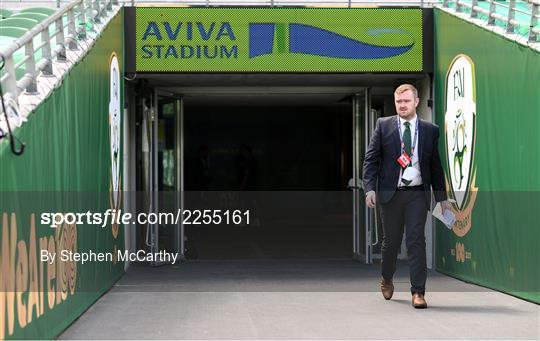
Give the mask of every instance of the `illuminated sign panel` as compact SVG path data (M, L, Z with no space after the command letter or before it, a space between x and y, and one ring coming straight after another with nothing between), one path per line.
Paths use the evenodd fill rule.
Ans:
M422 9L349 9L203 8L136 8L136 70L142 72L421 72L423 65Z

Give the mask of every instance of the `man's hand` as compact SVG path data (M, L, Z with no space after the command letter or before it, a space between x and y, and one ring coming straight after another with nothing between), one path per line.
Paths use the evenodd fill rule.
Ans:
M376 204L376 195L375 191L370 191L366 193L366 199L365 197L366 205L370 208L374 208Z
M445 200L441 202L442 215L443 213L444 215L445 210L451 210L452 205L451 204L448 200Z

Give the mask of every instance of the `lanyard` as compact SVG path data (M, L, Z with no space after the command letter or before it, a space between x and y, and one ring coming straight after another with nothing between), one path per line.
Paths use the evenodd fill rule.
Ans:
M411 156L410 154L411 160L413 156L417 140L418 132L418 122L419 120L417 116L416 120L415 131L413 142L411 148ZM398 115L397 120L397 122L399 134L401 145L401 153L402 155L405 151L404 148L404 144L401 129L401 123Z

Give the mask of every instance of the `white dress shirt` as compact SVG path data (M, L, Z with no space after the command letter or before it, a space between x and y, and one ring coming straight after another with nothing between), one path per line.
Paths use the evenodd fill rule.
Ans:
M415 133L417 121L417 114L408 122L410 123L411 139L412 148L415 148L412 157L412 166L418 170L419 175L413 178L411 182L407 185L401 182L401 177L402 179L403 168L401 169L398 181L397 187L409 186L409 187L413 186L417 186L422 184L421 172L418 153L419 153L418 149L419 143L419 136L416 137L416 145L415 142ZM398 116L400 122L401 128L401 133L404 134L406 128L404 124L406 120ZM403 135L400 140L403 141ZM401 145L400 148L401 151Z

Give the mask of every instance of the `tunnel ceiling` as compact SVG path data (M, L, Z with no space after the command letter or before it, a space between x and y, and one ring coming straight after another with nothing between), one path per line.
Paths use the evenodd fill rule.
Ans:
M426 76L423 74L143 74L138 77L147 79L151 86L172 94L180 94L184 95L186 105L205 106L330 106L350 105L350 96L368 86L372 88L372 94L390 94L394 85L406 82L411 82Z

